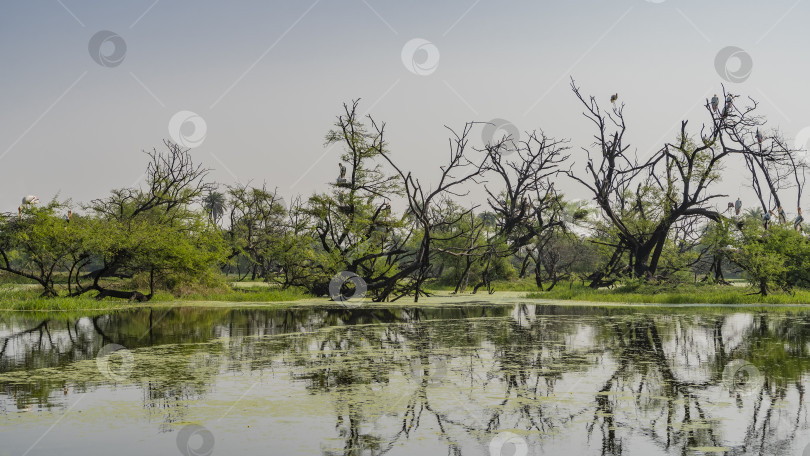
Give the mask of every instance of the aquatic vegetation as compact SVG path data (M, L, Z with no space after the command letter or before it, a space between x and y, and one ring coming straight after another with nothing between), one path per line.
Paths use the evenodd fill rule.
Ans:
M220 436L274 435L278 432L302 436L317 428L316 438L285 439L285 451L335 453L358 452L387 453L422 444L433 450L477 454L475 448L506 437L552 454L610 448L610 453L641 447L700 452L744 452L754 443L770 450L791 445L791 436L806 426L794 418L805 410L801 396L810 366L810 313L799 308L783 313L727 308L658 308L650 313L646 307L545 306L526 304L353 308L308 306L282 309L173 307L135 308L110 313L5 312L0 320L0 414L5 426L47 426L58 413L69 413L78 397L96 398L80 408L84 424L118 433L108 422L150 427L157 433L172 433L193 422L206 426L223 446ZM733 430L745 427L744 436Z

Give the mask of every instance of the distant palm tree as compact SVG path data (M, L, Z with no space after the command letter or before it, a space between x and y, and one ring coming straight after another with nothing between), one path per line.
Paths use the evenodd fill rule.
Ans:
M757 220L761 220L764 215L764 211L759 207L755 207L757 208L749 209L745 210L744 215L745 219Z
M216 191L210 191L204 199L204 205L205 209L212 221L216 224L225 212L226 206L226 198L223 193Z
M497 216L493 212L485 211L478 214L477 215L478 220L482 222L485 228L489 229L495 227L497 220Z
M492 212L488 211L483 211L476 215L477 220L482 223L482 226L487 237L489 235L491 230L494 229L498 222L498 218L496 214Z

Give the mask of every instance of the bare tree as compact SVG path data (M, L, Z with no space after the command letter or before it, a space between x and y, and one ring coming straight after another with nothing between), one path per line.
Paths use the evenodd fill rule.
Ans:
M337 118L334 129L327 134L326 144L342 145L344 149L340 164L341 174L337 181L332 182L332 192L310 196L308 214L314 224L314 237L325 254L321 278L310 282L307 287L316 294L325 294L332 274L343 270L358 274L368 285L368 290L375 300L385 300L402 275L398 270L398 265L414 254L404 247L410 238L410 234L398 232L403 222L394 218L391 209L390 200L400 193L397 175L387 175L384 166L388 154L384 124L377 125L371 116L366 116L371 125L367 127L358 111L359 99L344 105L342 114Z
M569 158L567 142L547 137L543 132L527 132L527 140L518 140L507 136L494 143L485 145L487 160L483 168L496 184L486 186L487 202L498 220L497 229L488 239L489 249L480 257L485 264L482 280L477 284L475 289L485 285L491 292L490 277L490 266L494 257L511 257L528 245L537 251L547 242L555 228L563 228L561 196L554 188L552 179L560 172L560 166ZM535 267L539 267L539 257L535 256Z
M381 151L381 155L395 169L401 180L408 205L407 211L421 235L415 254L403 262L398 273L388 278L381 284L369 284L369 287L382 285L386 296L396 290L398 297L405 295L413 295L416 303L420 295L426 294L422 288L431 275L432 260L439 251L434 248L437 242L445 240L439 233L456 223L474 208L451 217L444 217L438 207L445 198L454 196L458 197L465 196L464 184L475 181L481 174L484 159L479 163L471 161L465 154L468 146L469 137L475 123L467 123L459 134L448 127L451 133L447 163L440 167L441 171L435 185L431 187L425 185L409 171L405 171L396 164L388 153ZM374 123L376 131L382 132L385 126Z
M686 121L682 121L677 142L666 144L642 163L629 153L630 146L623 141L627 128L623 114L624 105L614 106L610 111L602 111L594 96L585 98L572 80L572 90L585 108L585 116L596 126L595 147L599 153L592 155L589 149L585 149L587 178L568 170L567 175L590 190L604 217L614 229L617 237L616 249L628 252L631 272L635 277L650 277L657 273L662 251L675 225L690 218L718 221L724 216L711 205L715 199L728 196L712 191L713 184L720 180L720 172L728 159L740 155L749 165L749 169L761 162L765 165L758 170L763 173L772 195L776 195L780 184L788 174L779 167L789 165L794 151L784 147L784 142L775 140L770 148L755 147L752 142L758 142L755 132L763 121L753 114L757 103L739 110L735 105L733 96L724 93L728 101L722 112L713 110L707 99L705 107L711 118L711 124L702 126L701 133L703 144L696 144L690 140ZM756 182L756 172L751 174Z

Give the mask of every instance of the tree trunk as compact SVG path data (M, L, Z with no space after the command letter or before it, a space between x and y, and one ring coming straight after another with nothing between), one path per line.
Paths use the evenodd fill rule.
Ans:
M539 260L539 255L538 253L538 257L535 263L535 282L537 286L540 291L544 291L542 276L542 268L540 267Z
M715 263L714 267L715 281L718 282L723 282L725 281L723 272L722 271L722 258L721 256L717 256L716 258L715 256Z
M103 289L99 287L96 289L100 292L96 297L97 300L100 300L106 297L110 297L122 299L127 299L131 302L134 301L141 302L145 302L151 300L151 296L144 295L143 293L136 291L123 291L119 290Z
M469 256L465 258L466 266L457 283L453 294L456 294L465 289L466 289L466 285L468 277L468 273L472 263Z
M530 257L530 256L531 255L527 254L523 261L519 275L519 278L525 278L526 273Z

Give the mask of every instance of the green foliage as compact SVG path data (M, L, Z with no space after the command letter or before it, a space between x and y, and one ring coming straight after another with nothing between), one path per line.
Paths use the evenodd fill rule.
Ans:
M210 191L205 197L203 202L204 208L214 224L218 224L219 221L225 213L227 206L227 199L226 195L218 191Z
M260 286L255 285L246 287L232 287L223 284L216 288L184 289L181 295L158 290L148 306L181 306L186 307L198 305L217 306L219 302L232 308L233 303L260 303L264 306L279 307L283 304L311 297L302 290L295 288L281 289L277 287ZM132 306L140 306L145 304L123 304L119 301L97 300L87 295L71 297L64 296L48 298L43 297L31 287L20 287L0 286L0 310L37 310L58 309L64 311L70 310L115 309ZM85 312L79 316L86 316Z
M120 273L134 277L147 275L148 279L133 283L145 285L152 294L153 285L171 290L183 285L210 282L215 272L214 266L224 261L226 250L225 241L203 212L191 210L187 203L169 208L155 207L140 211L132 210L110 216L109 208L118 201L114 197L109 200L96 202L93 208L95 217L84 217L84 255L93 258L111 273ZM138 207L137 200L149 197L138 194L132 207Z
M259 278L269 281L273 272L278 266L276 255L280 240L284 239L290 231L287 221L288 212L276 191L268 191L266 187L250 187L242 185L236 185L228 189L230 213L229 218L230 225L223 233L231 246L230 263L239 269L246 264L252 280Z
M331 191L312 195L302 212L311 219L312 229L302 243L288 238L286 244L290 250L309 260L308 272L296 274L299 279L295 284L305 286L315 294L323 294L331 277L342 270L356 273L370 283L398 274L398 266L391 251L398 251L402 236L397 232L405 226L404 220L393 217L389 201L398 194L400 189L394 176L386 174L382 164L382 154L386 153L387 145L380 130L373 131L356 115L357 102L351 106L345 106L345 114L338 117L334 127L326 136L326 145L343 145L340 166L346 170L344 177L330 184ZM314 251L307 251L307 245L312 247Z
M698 259L699 251L691 246L683 239L667 239L664 244L659 262L658 275L665 277L671 281L688 281L693 279L691 271L691 266Z
M143 300L158 296L202 296L212 293L230 293L220 273L276 285L283 293L325 295L331 278L343 270L358 274L367 283L371 299L420 294L426 285L460 290L520 283L520 287L555 288L555 296L575 298L591 296L608 301L607 292L622 298L685 301L696 296L666 288L676 284L684 287L706 272L705 281L723 283L722 263L737 265L762 297L773 292L791 292L810 287L810 244L804 236L774 222L769 229L762 228L760 208L732 218L711 208L719 195L708 192L707 184L719 180L723 164L716 137L703 147L684 136L656 151L656 159L643 164L628 161L616 144L601 144L603 153L619 153L598 163L590 159L586 167L596 180L593 186L570 171L563 173L593 189L595 201L568 201L552 185L567 157L524 149L508 159L490 149L487 162L463 154L471 123L451 143L451 162L442 168L441 183L423 183L391 161L383 125L357 116L357 102L347 106L325 138L326 146L341 146L340 176L323 191L285 203L276 190L243 185L224 188L206 181L207 170L194 163L189 152L168 141L166 153L147 152L149 160L143 186L117 189L81 208L83 213L69 217L70 203L54 200L43 207L27 206L18 214L0 216L0 283L35 284L43 296L107 296ZM454 199L484 182L487 202L469 208ZM735 289L726 293L719 287L703 298L723 302L750 302ZM595 286L618 284L610 291L576 288L588 281ZM391 208L404 200L408 203L399 215ZM622 166L602 169L619 159ZM499 189L491 182L504 178Z
M773 293L766 296L751 294L750 288L741 283L736 286L705 284L683 283L675 285L647 284L641 281L627 281L613 288L592 289L580 283L568 282L559 285L551 291L529 293L526 297L537 299L583 301L593 303L605 302L609 303L658 304L803 304L810 302L810 290L796 290L792 293Z
M788 291L798 287L807 288L810 284L810 242L800 233L774 223L766 231L757 221L750 221L743 226L741 240L737 245L732 254L733 261L741 267L750 281L764 295L773 290L783 290Z
M22 215L18 218L0 219L0 269L12 274L34 280L41 285L45 296L53 296L57 294L54 287L54 274L64 268L75 255L82 249L84 242L84 222L69 223L61 212L67 212L67 203L61 203L54 200L42 208L33 207L25 208Z
M24 207L19 217L0 217L0 270L33 280L40 284L43 296L56 296L62 293L77 296L96 290L100 296L128 297L143 300L151 298L157 285L172 290L184 284L214 283L214 266L225 260L225 243L204 212L196 209L200 197L210 186L202 181L207 171L192 163L190 155L175 144L166 141L167 153L150 152L144 188L126 188L114 190L107 198L95 200L85 208L88 213L73 216L68 210L69 203L52 200L46 207ZM117 288L124 284L117 277L131 277L130 285L139 285L140 290L148 287L148 296L137 290L125 291ZM62 277L63 285L57 290L56 277Z

